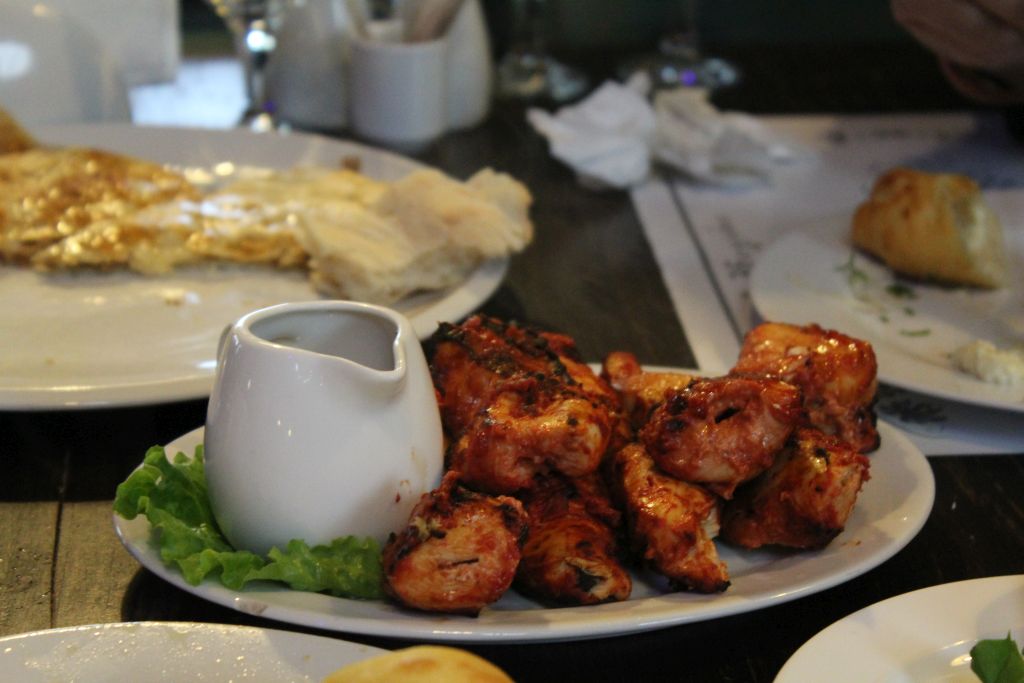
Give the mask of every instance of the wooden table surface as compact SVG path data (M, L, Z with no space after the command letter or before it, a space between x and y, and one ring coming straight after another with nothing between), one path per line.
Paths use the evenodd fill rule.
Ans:
M219 622L305 630L216 606L174 587L144 569L123 549L112 529L111 501L115 487L138 464L149 445L162 444L204 423L204 400L143 407L0 414L0 636L69 625L142 620ZM892 559L859 577L812 596L749 613L638 634L590 641L523 645L495 644L465 646L493 661L519 681L623 680L771 681L789 656L810 637L832 622L878 600L923 587L959 580L1024 572L1024 453L995 456L936 457L929 460L936 480L935 506L923 530ZM627 193L597 193L580 188L571 172L550 158L545 142L525 125L521 105L503 105L478 129L447 136L419 158L461 178L486 165L508 172L527 183L535 198L536 243L512 260L506 281L481 310L535 324L573 335L587 360L600 360L609 350L630 349L645 363L692 367L694 361ZM391 649L410 642L346 634L328 634Z

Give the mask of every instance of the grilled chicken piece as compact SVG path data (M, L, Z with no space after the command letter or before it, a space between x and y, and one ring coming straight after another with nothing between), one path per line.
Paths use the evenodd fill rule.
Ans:
M739 489L735 498L726 504L723 512L722 537L732 543L749 548L772 545L800 548L822 548L841 532L853 508L862 485L869 477L869 459L838 438L810 428L800 428L769 470L755 480Z
M799 419L800 393L796 387L781 381L747 378L724 377L696 380L682 390L671 392L663 403L656 407L639 432L639 438L655 461L667 473L686 482L702 484L723 498L730 498L737 486L753 478L768 468L795 428Z
M448 467L459 470L466 485L492 494L513 493L531 486L536 475L557 471L574 478L595 472L621 422L618 399L614 391L582 362L570 338L476 315L461 325L442 324L427 345L433 379L439 395L442 421L451 444L448 453Z
M804 423L828 434L835 434L861 452L870 452L879 446L879 438L873 406L877 387L877 363L873 349L869 343L813 324L801 327L789 324L768 322L761 324L746 335L733 375L765 377L789 382L800 387L803 393Z
M683 389L695 380L695 376L682 373L645 371L633 353L620 351L608 354L603 363L601 375L619 395L622 405L622 411L634 429L639 429L647 420L651 411L671 394Z
M520 560L522 543L526 535L527 516L520 502L508 496L492 497L470 491L459 484L457 472L448 471L438 489L425 495L413 510L407 527L390 538L383 551L386 592L402 604L419 610L476 615L486 606L498 600L510 587Z
M632 579L618 559L616 532L621 516L611 505L601 480L595 474L582 479L568 480L557 475L546 477L522 496L529 519L529 529L515 583L516 587L525 594L561 604L586 605L628 599L632 588Z
M660 471L641 444L631 443L613 455L610 478L613 493L622 500L633 548L657 571L667 577L675 587L706 593L721 592L729 586L728 568L719 558L713 539L718 533L720 500L703 487L677 480Z

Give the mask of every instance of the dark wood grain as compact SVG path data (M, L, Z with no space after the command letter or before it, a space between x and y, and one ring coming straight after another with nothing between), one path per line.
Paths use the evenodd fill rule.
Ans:
M141 568L120 545L112 529L110 505L116 485L139 463L148 446L164 443L202 424L207 403L200 400L143 407L80 411L0 412L0 636L57 626L126 620L176 620L258 625L312 632L217 606L178 589ZM788 657L811 636L832 622L881 599L931 585L964 579L1024 572L1024 454L930 458L936 481L935 506L923 530L892 559L859 577L818 594L754 612L682 626L593 641L523 645L494 644L466 646L504 668L518 681L771 681ZM629 349L651 364L689 366L695 363L627 193L583 191L570 171L550 158L545 142L524 123L525 105L505 103L479 128L449 135L418 158L462 178L487 165L522 178L533 194L536 240L526 252L512 259L506 281L481 308L488 313L572 334L587 360L598 361L611 350ZM859 109L850 102L849 84L815 80L821 94L803 92L764 63L762 88L723 94L722 99L756 112L758 97L781 110ZM340 633L330 635L389 648L405 647L409 642ZM904 101L917 108L922 97L918 92Z
M51 588L54 560L54 544L60 507L58 502L0 502L0 634L5 635L51 627Z
M118 621L122 603L127 587L138 570L137 562L127 552L113 532L113 515L110 500L72 503L63 504L57 545L54 578L53 623L55 627Z

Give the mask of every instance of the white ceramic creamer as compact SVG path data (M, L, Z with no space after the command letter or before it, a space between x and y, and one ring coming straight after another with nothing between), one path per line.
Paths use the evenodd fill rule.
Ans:
M425 357L409 320L391 309L354 302L316 301L276 305L245 315L225 331L220 343L215 381L209 404L204 443L208 486L214 514L226 537L235 547L263 554L273 546L283 548L290 539L302 539L314 546L344 535L371 536L381 542L408 522L409 513L422 494L438 485L443 470L442 435L438 406Z

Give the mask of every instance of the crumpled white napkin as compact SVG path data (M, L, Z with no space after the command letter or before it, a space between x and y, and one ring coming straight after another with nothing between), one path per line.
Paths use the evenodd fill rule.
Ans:
M577 104L564 107L554 114L538 108L528 110L527 119L539 132L547 137L553 155L574 169L584 185L626 187L647 176L651 165L649 142L655 130L655 115L647 99L647 88L640 78L623 84L612 81L605 82L586 98Z
M652 105L649 99L650 81L644 74L637 74L624 84L608 81L579 103L561 108L553 114L534 107L527 112L528 121L548 139L552 154L575 170L582 183L588 186L626 188L644 182L655 160L665 163L695 180L716 185L740 187L768 182L776 165L808 158L812 153L776 135L753 117L745 114L719 111L708 100L708 91L698 88L680 88L657 92Z

